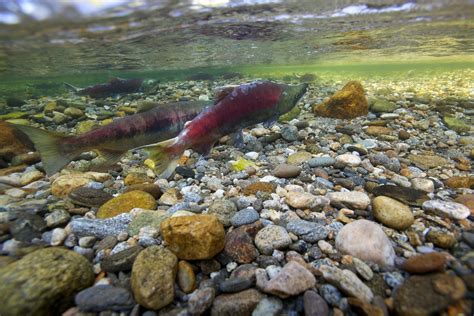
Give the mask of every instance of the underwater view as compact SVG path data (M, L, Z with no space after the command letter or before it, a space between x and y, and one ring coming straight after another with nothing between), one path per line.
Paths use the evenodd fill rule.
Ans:
M5 0L0 1L0 316L30 315L259 316L325 316L364 315L371 316L474 315L474 1L302 0Z

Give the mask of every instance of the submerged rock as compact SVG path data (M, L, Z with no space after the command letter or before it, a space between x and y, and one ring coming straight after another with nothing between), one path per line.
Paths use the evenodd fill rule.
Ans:
M361 116L364 116L368 114L368 102L362 85L356 81L349 81L342 89L338 91L327 101L313 107L313 112L317 115L325 117L344 119L349 119Z
M124 193L108 201L100 207L97 213L97 218L108 218L113 217L122 213L128 212L134 208L139 208L151 210L156 208L157 204L155 198L150 194L146 192L140 191L129 191L131 192Z
M63 312L73 303L74 295L81 290L92 285L94 278L92 267L84 257L72 251L60 248L50 248L39 250L27 255L21 259L8 265L0 270L0 297L2 297L2 304L0 304L0 315L51 315L51 311Z

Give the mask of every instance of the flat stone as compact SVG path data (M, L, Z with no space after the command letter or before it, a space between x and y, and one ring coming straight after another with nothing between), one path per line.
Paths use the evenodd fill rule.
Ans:
M118 236L122 232L126 231L128 226L132 219L131 214L125 213L114 217L106 219L96 219L78 218L72 219L70 223L72 232L78 237L87 236L93 236L99 239L102 239L108 236Z
M419 178L415 178L411 180L412 187L413 189L422 191L428 193L434 192L434 183L431 179Z
M445 166L448 162L448 160L442 157L434 155L410 154L408 158L414 165L424 170L430 169L433 168Z
M451 248L456 244L457 240L453 233L449 232L439 229L431 229L426 236L426 239L428 242L432 242L435 246L446 249L450 249Z
M312 155L311 153L304 151L299 151L288 156L287 163L291 165L298 165L303 163L311 159Z
M462 204L469 208L471 212L471 215L474 215L474 194L465 194L458 196L454 201L461 204Z
M53 227L62 226L68 223L71 217L69 213L65 210L60 209L56 210L46 216L45 219L47 226L52 228Z
M461 279L455 276L450 276L442 274L430 274L425 276L421 276L415 275L410 277L399 287L394 296L394 305L396 313L400 315L420 315L425 316L438 314L445 310L450 305L462 297L466 290L464 284ZM440 291L436 286L439 285L444 289ZM444 286L439 283L445 283Z
M69 195L68 195L72 202L77 205L89 207L99 207L114 197L112 195L102 190L85 187L79 187L70 191Z
M29 242L35 238L40 238L42 233L47 227L46 223L41 216L34 214L19 212L15 212L16 219L12 222L10 222L10 232L13 237L18 241Z
M97 218L108 218L116 216L120 214L128 212L134 208L140 208L150 210L156 209L157 205L156 201L154 197L148 193L141 191L129 191L131 192L124 193L108 201L100 207L97 213Z
M442 253L435 252L431 253L417 255L409 258L403 263L402 268L406 271L413 274L420 274L434 272L441 272L444 270L447 259L446 255Z
M161 223L161 229L162 235L169 249L175 253L180 259L189 260L196 260L209 259L213 257L223 249L225 244L225 238L224 227L214 215L195 215L193 216L182 216L169 218Z
M267 293L283 298L297 295L315 286L316 282L314 275L303 266L295 261L289 261L277 275L268 282L264 290Z
M257 182L249 185L245 187L243 191L244 195L248 196L249 195L254 195L258 192L272 193L275 192L276 187L274 184L266 182Z
M232 293L239 292L245 290L249 288L253 285L253 281L250 279L238 277L234 277L234 278L227 279L220 282L219 287L220 291L224 293Z
M402 187L404 186L386 185L380 185L382 186L375 187L372 191L373 194L377 196L383 195L397 200L405 204L416 206L420 206L426 201L430 199L426 193L426 192L412 188Z
M51 188L53 195L59 198L63 198L67 197L72 190L76 188L84 186L93 180L90 177L84 174L71 174L69 175L64 175L59 177L52 183Z
M453 188L474 188L474 177L470 176L454 176L456 177L451 177L445 181L445 183L448 187Z
M358 258L366 262L373 262L383 266L394 266L395 254L392 244L379 225L373 222L363 219L352 222L344 226L337 235L336 240L336 248L344 254L348 254Z
M366 193L362 192L354 191L349 192L332 192L327 194L326 197L329 198L331 204L338 206L339 205L343 205L347 207L359 209L366 209L370 204L370 199Z
M305 210L305 209L318 210L322 209L327 205L329 205L329 201L326 197L320 196L316 196L310 193L306 192L289 192L285 197L285 202L293 208Z
M160 309L173 302L174 296L174 285L177 272L178 259L172 252L160 246L151 246L142 251L137 257L133 265L131 277L131 285L135 298L138 303L146 308L156 310Z
M336 162L337 161L333 158L328 156L324 156L322 157L318 157L312 158L309 160L308 161L308 165L313 168L326 167L328 167L334 165Z
M458 220L464 219L470 216L471 212L469 208L464 205L459 203L440 200L429 200L422 203L422 208L426 211L432 212L440 216Z
M249 289L238 293L220 295L216 297L213 303L211 311L211 316L231 315L238 316L246 316L250 315L257 305L265 296L255 289Z
M387 127L381 126L369 126L365 131L366 134L370 136L375 136L375 137L383 135L391 135L393 131L392 129Z
M323 225L313 222L302 220L296 219L298 220L293 220L289 221L286 227L288 231L296 235L302 239L307 242L314 243L320 240L324 240L329 234L329 230Z
M175 188L170 188L172 189L169 189L161 195L160 200L159 198L159 203L162 204L166 205L171 206L179 202L182 198L182 196L180 192Z
M411 226L414 222L414 216L410 208L406 205L394 199L387 197L383 196L379 196L372 200L372 209L374 217L380 222L388 227L393 228L398 230L402 230L406 229Z
M277 177L282 178L293 178L298 176L301 172L301 168L297 166L289 164L280 164L273 170L273 174Z
M97 285L86 289L78 293L75 298L75 302L81 312L119 311L130 311L135 305L135 303L132 294L126 289L109 285Z
M322 272L324 279L337 287L342 291L348 295L359 299L365 302L371 302L373 298L373 294L369 287L366 286L352 271L348 270L342 270L335 267L331 267L326 265L323 265L318 269Z
M0 315L51 315L52 310L62 313L71 305L75 293L92 285L94 278L91 264L82 256L72 251L60 248L48 248L35 251L12 263L0 269L0 297L2 297L2 304L0 304Z
M152 195L155 199L159 199L162 195L163 193L158 185L149 183L142 183L140 184L134 184L129 186L125 189L124 193L137 190L140 191L146 192Z
M262 229L258 232L255 238L255 244L262 254L267 255L271 255L274 249L283 249L289 246L292 242L290 237L286 229L280 226L272 225L268 225Z

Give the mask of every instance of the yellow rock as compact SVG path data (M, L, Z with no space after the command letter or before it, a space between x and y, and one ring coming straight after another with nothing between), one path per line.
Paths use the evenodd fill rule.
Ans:
M113 217L120 214L128 212L134 208L139 208L151 210L155 209L157 205L155 198L150 194L146 192L140 191L131 191L122 194L110 200L102 205L97 213L97 218L108 218Z
M128 186L131 185L138 184L149 183L152 181L151 180L146 174L138 173L131 173L127 175L124 180L124 184Z
M215 216L211 215L195 215L193 216L186 216L172 217L167 219L161 223L161 229L162 235L168 247L178 258L188 260L201 260L213 258L218 253L223 250L225 241L225 234L223 226Z
M313 112L317 115L325 117L344 119L349 119L369 114L368 113L368 102L362 85L356 81L349 81L342 89L338 91L327 101L321 104L315 105L313 108Z
M287 163L290 164L294 165L298 165L311 159L312 155L311 153L304 151L299 151L288 156Z
M64 175L59 177L52 183L51 188L53 195L59 198L63 198L67 197L70 192L77 187L81 187L92 181L92 179L83 174L70 174Z
M239 159L233 163L232 164L233 169L236 171L242 171L246 169L248 167L256 167L256 165L254 162L247 160L243 158L241 158Z

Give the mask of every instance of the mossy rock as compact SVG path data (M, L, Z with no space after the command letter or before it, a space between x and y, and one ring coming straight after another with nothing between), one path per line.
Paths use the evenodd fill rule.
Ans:
M153 227L159 231L161 223L170 216L164 211L143 211L136 216L128 226L127 230L130 236L134 236L139 234L141 228L146 227Z
M27 112L22 112L18 111L20 112L13 112L1 115L0 116L0 120L4 120L17 119L25 118L29 116L29 113Z
M448 116L444 116L443 119L444 122L448 128L455 131L459 133L468 132L470 131L471 127L471 126L462 120L454 117Z
M157 205L155 198L149 193L137 190L124 193L108 201L102 205L97 213L97 218L108 218L116 216L120 214L128 212L134 208L140 208L150 210L155 209Z
M398 106L393 102L383 99L377 98L372 100L371 99L371 103L370 110L375 113L379 113L392 112L398 108Z
M61 248L48 248L36 251L27 255L21 259L6 266L0 270L0 295L2 302L0 306L0 315L43 315L60 314L73 304L74 297L77 292L92 285L94 281L94 275L91 264L82 256L72 251Z

